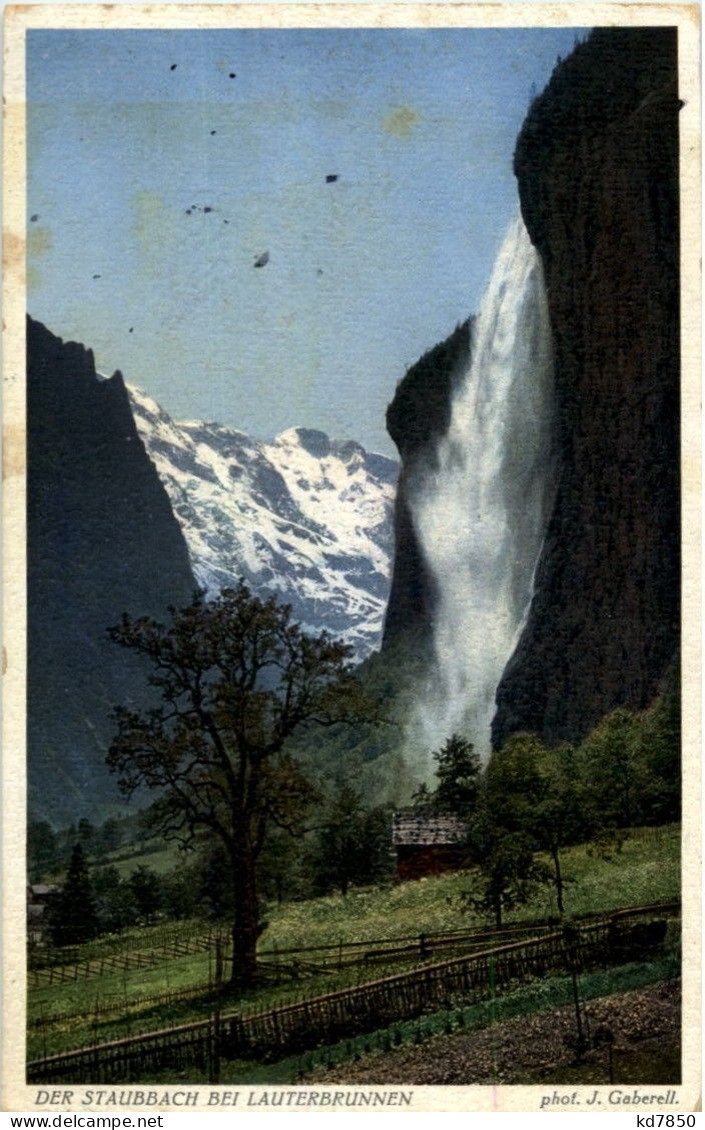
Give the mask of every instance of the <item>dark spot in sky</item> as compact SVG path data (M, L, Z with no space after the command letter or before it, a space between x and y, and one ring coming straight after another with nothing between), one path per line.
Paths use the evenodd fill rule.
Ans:
M134 327L130 327L128 332L131 334L132 332L133 334Z
M95 274L92 276L93 280L96 280L101 278L101 275L99 274Z
M39 218L39 214L33 214L30 218L30 222L37 222Z
M186 215L190 215L192 214L192 210L190 209L186 209L185 212Z
M224 219L223 222L223 224L228 225L229 223L230 222L226 219Z
M210 133L211 137L212 136L216 135L216 130L211 130Z
M229 78L232 79L237 78L236 73L232 72L229 73Z
M206 206L202 209L204 213L211 213L214 209L210 206Z
M177 64L175 63L170 66L170 71L172 71L172 72L177 68Z
M265 251L255 259L254 266L256 268L261 268L265 266L269 261L269 252Z
M339 178L339 174L328 174L325 179L327 184L331 184L337 182Z
M322 276L323 274L323 270L319 268L317 270L317 274L318 276Z

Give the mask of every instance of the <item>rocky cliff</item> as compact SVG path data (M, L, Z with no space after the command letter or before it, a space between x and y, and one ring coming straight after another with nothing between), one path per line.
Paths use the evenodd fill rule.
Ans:
M539 564L530 616L516 652L498 688L493 740L498 746L510 732L532 729L551 741L581 737L604 714L618 705L642 708L653 698L679 642L679 305L677 41L674 28L597 29L556 70L547 88L531 107L516 146L515 167L525 225L544 262L554 345L560 475L556 500Z
M653 698L679 644L679 418L678 125L676 33L670 28L597 29L557 67L545 91L533 102L516 146L515 167L524 222L544 264L555 363L556 494L535 579L535 594L527 622L498 688L492 743L499 745L512 731L534 730L551 742L582 737L606 712L621 704L642 708ZM432 467L439 438L448 427L454 376L466 366L470 345L467 325L421 360L402 381L388 413L388 426L403 458L396 515L397 548L384 643L385 650L429 641L436 594L416 543L407 496L419 460Z
M144 703L146 674L136 657L117 648L107 637L105 628L117 622L122 612L165 616L167 604L185 604L195 587L186 547L165 491L137 433L123 379L119 373L106 380L97 375L92 353L79 343L63 342L30 318L27 332L28 518L28 760L30 809L60 823L84 814L95 818L102 804L117 798L116 788L103 763L113 728L109 713L116 703Z
M433 578L424 561L411 518L409 495L421 470L434 467L438 440L447 430L450 422L452 393L457 378L462 375L470 357L471 320L457 327L447 339L430 350L410 369L399 383L393 400L387 410L387 428L400 453L402 464L398 482L394 519L395 551L391 590L385 620L383 650L400 648L408 654L411 648L421 659L428 650L435 598Z

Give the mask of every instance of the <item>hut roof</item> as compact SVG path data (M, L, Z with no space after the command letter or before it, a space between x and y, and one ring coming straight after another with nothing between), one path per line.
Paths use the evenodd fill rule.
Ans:
M466 827L463 821L453 815L435 814L425 814L412 809L405 809L394 813L392 825L392 841L394 845L435 845L454 844L462 841L466 834Z
M31 884L29 887L30 898L41 900L42 898L46 898L54 894L58 893L59 889L58 885L54 884Z

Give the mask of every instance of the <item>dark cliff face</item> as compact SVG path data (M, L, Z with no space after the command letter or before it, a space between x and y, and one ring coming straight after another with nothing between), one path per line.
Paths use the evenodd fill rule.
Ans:
M126 610L135 615L165 616L167 604L186 604L195 587L184 541L165 492L137 434L121 374L104 381L96 375L92 353L77 343L64 343L41 324L28 319L27 348L28 496L28 761L30 810L61 823L83 814L95 817L102 803L116 800L117 790L103 763L113 728L109 713L117 703L146 703L146 674L139 661L109 641L105 632Z
M535 595L524 633L498 687L493 742L498 747L511 732L530 729L551 743L582 738L598 720L616 706L645 707L657 693L679 644L679 353L678 124L676 32L669 28L597 29L555 71L545 91L533 103L517 143L515 165L524 222L544 264L554 348L556 397L557 491L535 580ZM386 652L398 645L398 664L409 665L428 642L436 595L415 538L407 501L417 474L433 464L438 440L448 427L453 377L467 360L470 345L467 325L421 360L402 381L388 413L388 428L403 458L396 512L396 557L384 642Z
M677 45L673 28L597 29L555 72L547 88L531 108L517 143L515 163L524 222L544 262L554 342L560 459L560 484L536 578L536 592L526 628L498 689L493 738L496 747L512 732L531 729L552 742L581 737L600 717L619 704L643 708L653 697L679 641L679 354Z
M387 428L400 453L402 465L398 482L395 510L395 555L391 589L385 622L383 645L385 651L399 647L424 655L429 643L435 596L433 580L426 567L414 530L408 501L416 476L435 464L437 442L447 431L450 421L452 392L455 380L465 369L470 353L471 321L457 327L447 340L433 348L418 361L398 384L394 398L387 411Z

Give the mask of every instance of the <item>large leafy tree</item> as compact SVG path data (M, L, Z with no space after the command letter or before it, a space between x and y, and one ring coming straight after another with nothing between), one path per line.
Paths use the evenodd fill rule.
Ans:
M602 719L580 746L578 767L585 783L585 792L599 822L604 828L625 828L642 823L659 823L678 819L680 814L680 698L677 672L670 672L662 693L646 711L637 714L620 707Z
M140 916L148 924L162 908L163 902L162 884L160 876L152 868L140 864L131 874L128 881L130 889Z
M641 736L642 756L646 769L647 786L643 802L643 818L650 823L661 823L678 820L680 816L681 786L681 721L680 674L677 668L668 672L662 694L642 716L642 731Z
M120 788L128 795L145 786L162 794L153 808L155 823L165 836L189 845L207 833L219 840L225 850L233 890L233 984L250 985L256 978L256 947L261 928L258 894L257 864L271 825L296 832L313 793L310 783L286 746L298 729L371 719L373 712L349 666L350 648L325 634L310 636L291 620L290 609L271 598L262 602L242 583L209 601L197 593L188 607L173 611L170 626L127 616L110 633L117 643L144 656L152 668L150 682L160 692L162 704L145 714L121 706L116 712L118 730L108 754L108 764L119 776Z
M391 809L385 806L377 806L369 810L363 802L362 794L350 785L343 785L333 800L323 822L316 832L310 857L310 865L315 893L324 894L337 888L345 898L350 887L382 881L390 876L392 870L391 835Z
M536 860L534 845L531 838L523 828L508 828L499 821L492 807L492 800L485 780L482 785L475 810L469 822L467 844L469 860L477 867L475 886L461 897L465 908L494 918L495 926L501 928L504 914L529 901L537 887L548 880L547 870Z
M642 799L648 788L648 776L642 755L642 726L640 716L624 708L617 708L602 719L581 745L580 766L586 785L586 790L596 818L606 827L630 827L642 819Z
M130 882L122 878L117 868L112 864L93 872L92 881L100 933L117 933L137 925L140 920L140 914Z
M534 735L521 733L513 736L491 757L486 774L487 797L496 822L510 832L520 834L537 850L546 852L550 856L552 865L552 882L555 889L558 911L563 914L566 881L561 864L561 852L568 845L576 842L592 831L589 809L576 772L574 751L568 747L549 749Z

